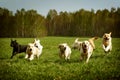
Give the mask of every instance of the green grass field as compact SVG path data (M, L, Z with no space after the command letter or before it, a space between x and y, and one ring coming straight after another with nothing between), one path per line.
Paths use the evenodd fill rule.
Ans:
M101 38L95 41L96 48L87 65L84 60L82 62L79 60L80 56L80 52L77 50L73 50L72 48L72 52L70 61L61 60L58 55L59 51L58 48L58 44L65 42L70 46L72 45L75 39L75 37L44 37L42 38L38 38L41 40L41 44L44 46L42 54L39 59L39 60L35 58L34 60L30 62L26 60L25 61L24 55L25 57L25 53L19 54L13 57L15 58L11 59L10 58L12 52L12 48L10 46L10 38L0 38L0 80L118 80L120 77L120 38L114 38L112 39L113 45L113 49L109 55L105 55L105 54L102 48L102 40ZM27 44L31 42L33 42L34 38L14 38L21 44ZM81 38L78 40L86 40L90 38L88 38Z

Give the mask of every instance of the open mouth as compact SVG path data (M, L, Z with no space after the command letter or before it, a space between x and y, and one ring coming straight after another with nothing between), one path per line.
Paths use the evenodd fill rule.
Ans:
M87 52L87 48L83 48L83 52L86 53Z
M104 40L108 40L110 39L106 37L105 39L104 37Z

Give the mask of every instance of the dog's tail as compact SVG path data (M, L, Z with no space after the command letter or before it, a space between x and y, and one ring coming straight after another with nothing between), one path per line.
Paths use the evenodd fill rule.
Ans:
M93 37L90 39L88 40L93 40L93 41L98 39L98 37Z
M98 37L92 37L94 38L90 38L89 41L91 45L93 48L94 50L95 48L95 46L94 41L98 39Z
M78 42L79 38L77 38L76 37L75 42Z

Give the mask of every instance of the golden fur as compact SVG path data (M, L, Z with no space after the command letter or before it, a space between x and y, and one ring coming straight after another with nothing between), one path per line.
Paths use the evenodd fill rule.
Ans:
M107 52L111 51L112 49L112 39L111 34L113 33L109 32L111 33L105 33L103 36L103 43L102 41L104 51Z
M91 37L88 41L84 41L83 40L81 49L80 52L81 50L81 55L80 59L82 60L83 58L87 58L86 61L86 63L88 63L90 56L91 58L92 53L95 48L95 46L94 41L98 39L98 37L93 37L92 39Z

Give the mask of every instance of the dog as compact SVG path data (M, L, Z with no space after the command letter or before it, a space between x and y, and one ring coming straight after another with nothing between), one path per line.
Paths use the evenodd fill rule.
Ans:
M63 56L65 60L70 60L71 50L71 48L66 44L68 43L61 43L63 44L59 44L59 48L60 52L59 54L60 58L63 58Z
M87 58L86 61L87 64L89 60L89 59L91 56L94 49L95 49L94 40L98 39L98 37L94 37L90 39L82 42L82 46L80 50L81 54L80 60L83 60L83 58Z
M23 45L17 44L19 43L15 40L10 39L12 40L11 41L10 46L14 48L13 49L11 59L17 54L19 53L26 52L27 46L28 45Z
M111 34L113 33L109 32L111 33L105 33L103 36L103 43L102 44L104 45L102 45L105 53L107 53L111 51L112 49L112 39Z
M36 38L33 43L35 43L35 46L39 49L41 50L42 53L42 49L44 47L40 44L40 40L36 40Z
M79 38L76 38L72 46L73 49L78 49L78 51L81 47L82 43L82 41L78 41Z
M35 56L39 59L39 57L42 53L43 46L41 44L40 46L39 40L35 40L34 43L29 43L27 47L26 54L25 58L31 61L32 60L33 60Z

